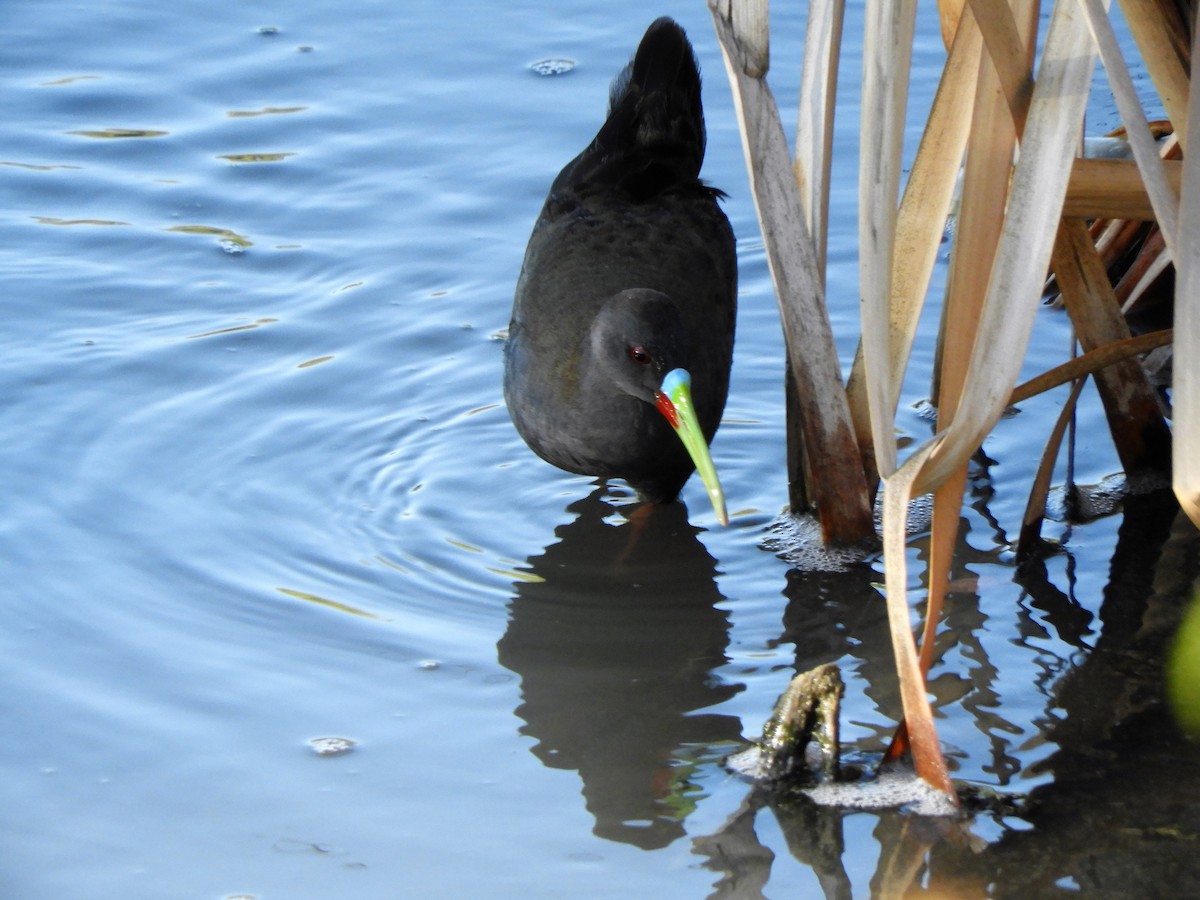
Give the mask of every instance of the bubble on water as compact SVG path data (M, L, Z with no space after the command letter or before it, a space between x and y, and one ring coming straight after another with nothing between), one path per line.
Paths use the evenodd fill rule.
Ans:
M574 69L576 64L574 60L563 58L547 58L530 64L529 68L536 74L542 76L554 76L568 73Z
M219 241L218 244L222 251L230 255L240 255L244 254L246 249L244 245L234 240L225 239Z
M356 741L342 737L320 737L311 739L308 742L315 755L323 757L338 756L350 753L356 747Z
M259 27L257 31L260 35L267 36L274 36L280 33L280 27L268 25Z

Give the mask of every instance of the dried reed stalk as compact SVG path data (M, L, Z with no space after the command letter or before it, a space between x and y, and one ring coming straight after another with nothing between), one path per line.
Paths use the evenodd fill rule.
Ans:
M821 461L821 477L813 480L813 497L827 542L859 542L874 532L872 512L842 381L833 336L825 304L823 282L777 107L764 78L769 64L765 0L710 0L709 4L733 91L752 188L780 310L798 407L809 457Z
M1162 163L1108 25L1106 0L1058 0L1033 79L1038 0L944 0L939 5L948 59L902 200L897 203L913 31L913 4L890 0L868 4L863 56L859 229L863 333L846 394L841 385L823 297L832 114L842 16L841 0L816 1L811 8L795 159L790 160L777 109L765 79L769 63L765 0L709 0L737 108L748 169L778 298L809 460L819 460L822 476L811 480L826 537L861 536L877 472L883 474L883 534L888 615L909 744L918 773L932 785L953 793L924 685L959 516L967 462L1011 402L1050 382L1097 370L1115 431L1133 429L1120 454L1127 467L1142 465L1162 449L1165 428L1132 353L1169 337L1129 338L1108 278L1109 246L1131 227L1115 223L1090 235L1082 217L1156 220L1164 233L1162 259L1176 258L1178 331L1188 353L1176 355L1175 487L1186 508L1200 522L1200 459L1188 460L1182 451L1200 436L1200 297L1200 244L1175 238L1200 232L1200 162ZM938 433L898 465L893 425L901 384L964 152L962 202L945 301L937 378ZM1087 352L1077 360L1014 392L1052 256L1060 285ZM1076 160L1084 111L1097 52L1103 57L1134 147L1135 163ZM1172 119L1200 124L1189 112L1200 100L1187 95L1186 56L1174 31L1160 22L1138 21L1133 32ZM934 491L934 520L924 638L918 654L907 590L906 519L912 497ZM1053 433L1026 525L1039 518L1065 417ZM1154 0L1121 0L1127 19L1148 18ZM856 438L863 465L845 467Z
M1200 387L1200 243L1193 238L1177 248L1176 267L1175 320L1176 343L1174 359L1172 395L1173 411L1173 488L1181 505L1193 522L1200 526ZM1200 235L1200 154L1188 155L1185 150L1179 221L1181 235ZM1200 146L1200 91L1192 90L1188 102L1185 146ZM1200 27L1193 34L1192 59L1200 55Z

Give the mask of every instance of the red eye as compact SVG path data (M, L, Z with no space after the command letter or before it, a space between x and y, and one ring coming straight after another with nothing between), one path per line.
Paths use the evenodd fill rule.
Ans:
M650 363L651 357L648 351L640 345L629 347L628 354L631 360L641 365L646 365Z

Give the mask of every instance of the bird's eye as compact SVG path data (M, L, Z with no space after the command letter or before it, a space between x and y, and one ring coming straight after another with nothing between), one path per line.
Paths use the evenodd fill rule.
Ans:
M629 358L636 363L640 365L646 365L650 363L651 357L648 351L643 347L639 345L635 345L628 349Z

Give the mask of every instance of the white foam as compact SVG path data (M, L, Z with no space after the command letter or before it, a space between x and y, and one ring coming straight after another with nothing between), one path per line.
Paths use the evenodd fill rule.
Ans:
M915 814L929 816L951 816L958 811L951 797L932 787L911 771L895 770L882 773L872 780L840 783L830 782L803 789L804 793L819 805L852 809L876 809L903 808Z
M734 753L724 759L724 764L731 772L754 781L762 781L768 778L768 773L761 750L756 744L745 749Z
M796 516L785 510L767 526L763 548L790 563L807 571L846 572L865 561L879 557L878 542L869 539L863 546L831 547L824 544L820 523L814 516L807 514ZM911 536L924 533L929 529L932 516L932 495L922 495L910 501L906 525L906 533ZM877 536L882 530L882 490L876 499L873 516Z
M958 810L952 798L931 786L909 769L889 769L873 778L847 782L823 782L800 790L820 806L865 810L904 808L907 812L927 816L954 816ZM759 746L752 745L727 757L723 764L733 773L758 783L770 782L772 778L766 764L765 754Z
M864 560L869 553L862 548L828 547L824 545L820 524L813 516L807 514L796 517L786 510L767 527L767 535L763 542L764 549L776 554L791 564L808 571L846 572Z

